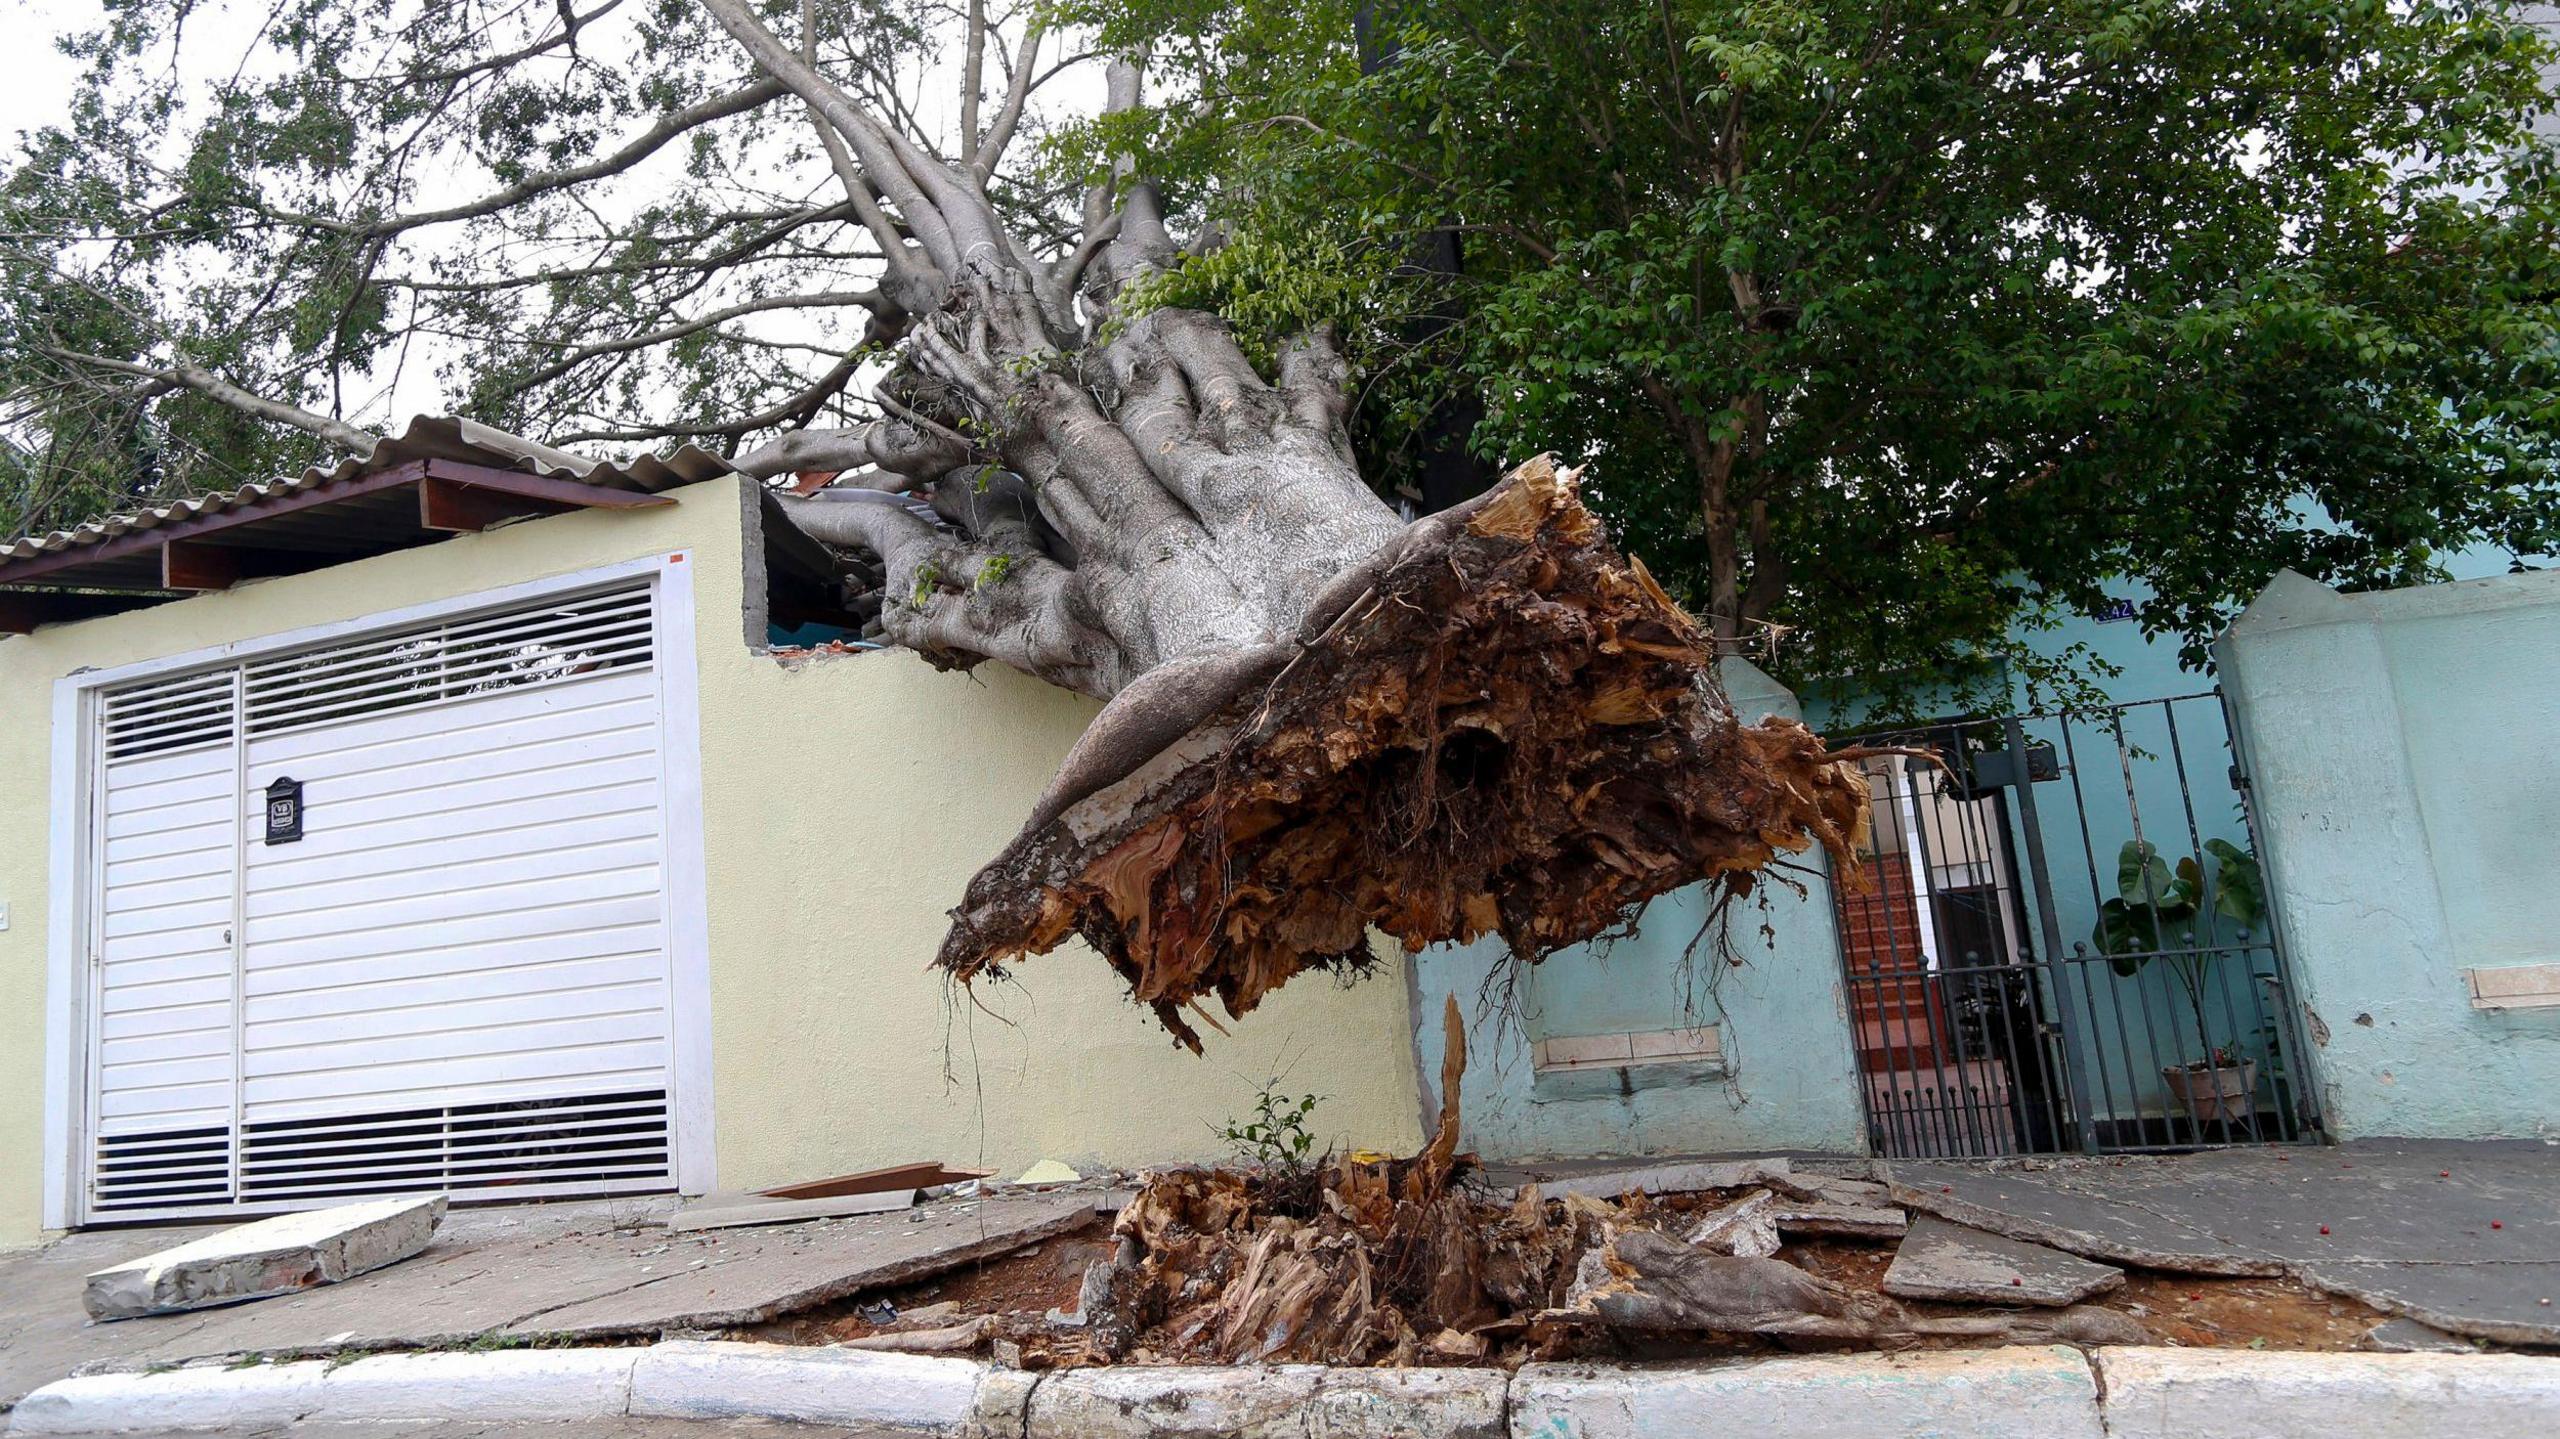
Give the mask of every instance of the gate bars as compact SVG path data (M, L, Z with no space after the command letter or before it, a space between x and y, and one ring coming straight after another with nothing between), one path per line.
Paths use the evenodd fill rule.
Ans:
M2262 880L2245 776L2218 690L2075 711L1944 722L1848 736L1834 742L1926 750L1940 762L1886 755L1866 762L1876 808L1864 889L1832 886L1865 1106L1875 1152L1892 1157L1974 1157L2053 1152L2121 1152L2306 1140L2319 1122L2275 915Z

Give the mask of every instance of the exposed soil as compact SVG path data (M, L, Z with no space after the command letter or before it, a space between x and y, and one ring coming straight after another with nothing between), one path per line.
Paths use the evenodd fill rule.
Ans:
M1108 1230L1099 1219L1089 1229L1054 1238L910 1285L864 1293L786 1318L736 1331L736 1337L792 1344L829 1344L887 1332L959 1323L978 1315L997 1315L999 1335L1047 1329L1046 1314L1053 1308L1073 1309L1085 1267L1112 1252Z

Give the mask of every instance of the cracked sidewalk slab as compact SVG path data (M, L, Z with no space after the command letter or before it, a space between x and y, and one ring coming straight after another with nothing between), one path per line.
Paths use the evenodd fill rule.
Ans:
M669 1204L596 1203L453 1212L425 1252L349 1282L226 1308L91 1324L79 1306L86 1272L171 1244L170 1229L78 1233L44 1250L0 1256L0 1408L55 1378L108 1368L139 1369L225 1355L324 1355L346 1351L451 1347L491 1335L520 1340L562 1335L592 1340L747 1323L827 1302L858 1290L904 1282L1093 1223L1096 1195L1074 1192L937 1205L902 1213L757 1229L675 1234L639 1222L662 1216Z
M2329 1147L2296 1146L2214 1150L2184 1155L2002 1161L1991 1165L1896 1161L1890 1183L1895 1201L1957 1223L2112 1263L2208 1275L2283 1275L2458 1334L2506 1343L2560 1345L2560 1217L2560 1148L2541 1141L2372 1141Z

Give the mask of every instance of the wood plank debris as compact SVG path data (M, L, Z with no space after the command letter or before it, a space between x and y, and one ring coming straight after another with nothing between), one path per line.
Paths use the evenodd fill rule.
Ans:
M811 1181L799 1182L757 1190L758 1194L775 1199L815 1199L901 1190L916 1190L992 1177L993 1170L954 1169L937 1160L903 1164Z

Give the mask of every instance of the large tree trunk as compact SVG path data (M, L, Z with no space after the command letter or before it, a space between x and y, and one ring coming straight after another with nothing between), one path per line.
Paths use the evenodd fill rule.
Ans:
M1106 325L1122 287L1179 259L1148 186L1123 180L1088 199L1084 243L1044 264L1004 228L985 194L986 155L947 164L875 120L762 27L745 0L704 0L756 61L808 103L854 207L877 215L902 349L881 394L885 419L862 430L794 435L746 458L749 469L861 468L857 503L800 504L791 513L813 536L877 559L884 635L949 666L993 660L1108 701L1015 842L971 883L938 962L965 982L1081 934L1185 1043L1207 993L1238 1016L1303 968L1365 968L1372 925L1411 948L1498 931L1528 961L1601 932L1665 889L1722 876L1729 898L1779 851L1821 844L1846 861L1865 812L1863 785L1797 725L1740 726L1712 682L1712 642L1635 566L1617 558L1571 482L1540 459L1462 509L1406 526L1364 483L1348 444L1344 364L1325 335L1302 336L1262 375L1215 316L1165 309ZM1112 73L1113 104L1135 102L1135 70Z

